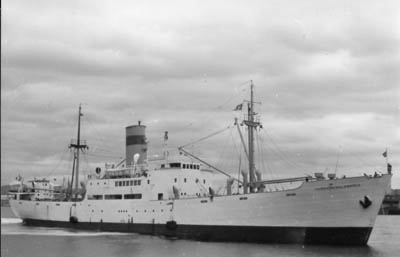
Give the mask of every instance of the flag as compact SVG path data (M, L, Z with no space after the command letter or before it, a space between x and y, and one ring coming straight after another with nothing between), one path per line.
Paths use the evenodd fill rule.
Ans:
M387 155L387 149L383 154L382 152L383 157L385 157L386 159Z
M165 131L164 137L164 141L167 141L168 139L168 131Z
M389 162L387 165L387 170L388 174L391 174L392 168L392 166Z
M237 105L235 109L233 110L235 111L242 110L243 104L242 102L241 104Z

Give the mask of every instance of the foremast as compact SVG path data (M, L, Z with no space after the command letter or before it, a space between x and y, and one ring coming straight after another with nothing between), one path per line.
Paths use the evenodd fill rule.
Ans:
M251 93L250 96L250 101L245 101L248 105L248 113L243 122L248 128L248 151L247 153L245 143L239 128L238 129L243 145L245 153L248 158L249 164L249 172L250 182L246 178L243 182L235 178L212 165L205 161L195 156L189 152L184 149L188 144L177 148L181 152L182 152L203 163L217 171L237 181L241 184L243 184L245 188L250 187L250 193L254 193L256 188L263 182L260 175L257 182L256 173L254 143L254 135L255 131L258 127L262 128L261 124L256 118L256 114L254 111L254 105L256 102L254 101L253 82L251 79L250 84ZM200 139L194 142L199 142L219 133L224 131L224 129L206 137ZM238 126L237 118L235 118L235 125ZM242 104L240 104L240 109L237 107L238 110L242 110Z
M74 157L72 175L71 188L71 192L70 197L75 199L76 201L78 197L79 179L79 159L80 149L88 149L88 147L85 140L81 140L80 137L80 132L81 118L83 114L81 110L81 104L79 105L78 118L78 124L77 137L76 141L72 140L69 146L69 148L74 148ZM73 190L74 176L75 178L75 193L74 195Z
M248 127L248 143L249 177L249 183L250 193L255 193L256 171L254 156L254 133L256 128L262 125L257 121L255 119L256 114L254 111L254 101L253 82L251 79L250 90L250 101L248 101L248 112L247 119L243 120L244 124Z

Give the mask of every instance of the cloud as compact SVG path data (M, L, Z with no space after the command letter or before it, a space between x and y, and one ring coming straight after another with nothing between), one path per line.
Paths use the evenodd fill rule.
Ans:
M2 92L1 96L2 142L2 176L11 178L15 170L27 175L53 170L66 149L70 137L75 137L77 108L81 102L84 112L83 131L91 145L92 166L99 166L102 162L119 160L124 154L124 127L140 120L146 125L152 153L156 153L162 146L163 132L169 130L171 148L207 135L232 123L235 116L242 118L242 114L232 112L234 107L249 97L249 79L254 81L257 105L266 133L262 132L267 169L275 169L277 174L297 176L299 167L308 171L331 169L335 165L338 149L342 149L341 164L357 174L366 169L381 169L385 162L379 157L381 149L390 148L394 168L400 166L398 162L400 94L398 68L400 64L400 38L398 16L399 4L395 1L330 1L322 3L315 1L296 3L285 1L234 1L229 4L221 1L204 2L190 1L119 1L111 3L106 1L19 1L4 3L2 15ZM237 170L237 157L228 156L236 153L241 141L233 142L229 132L220 139L216 138L197 147L196 151L221 164L230 170ZM69 167L61 165L59 173Z

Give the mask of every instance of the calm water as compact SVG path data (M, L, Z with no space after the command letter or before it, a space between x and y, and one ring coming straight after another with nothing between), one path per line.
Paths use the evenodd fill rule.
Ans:
M2 222L1 227L1 257L15 257L22 256L37 257L55 256L62 257L77 256L81 257L90 256L102 257L137 256L161 256L165 257L174 256L205 256L209 257L216 256L225 256L229 257L242 256L250 257L263 256L320 256L324 257L339 256L367 257L372 256L400 256L400 216L378 216L378 218L367 247L340 247L267 244L227 243L216 243L179 240L170 240L157 237L134 234L110 233L79 231L73 231L66 229L35 228L22 226L19 220L14 218L9 208L1 207Z

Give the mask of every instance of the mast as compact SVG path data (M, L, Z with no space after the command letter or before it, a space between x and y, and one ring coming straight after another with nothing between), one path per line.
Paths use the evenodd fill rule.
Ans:
M88 148L84 141L82 145L81 143L80 134L80 128L81 116L83 116L82 112L81 111L81 104L79 105L78 120L78 124L77 139L75 143L73 139L69 147L70 148L75 148L75 155L74 159L75 167L75 199L76 201L78 196L79 180L79 157L80 149L86 149ZM73 183L73 181L70 182Z
M75 171L75 167L76 155L74 151L73 156L73 161L72 170L72 174L69 187L69 191L68 195L69 194L68 198L71 198L73 193L74 176Z
M255 121L254 104L253 83L253 81L251 81L251 87L250 102L248 102L248 119L243 121L248 127L248 144L249 170L249 174L250 178L249 179L250 193L254 193L255 189L255 184L256 180L255 175L254 149L254 129L257 128L260 124L259 122Z

